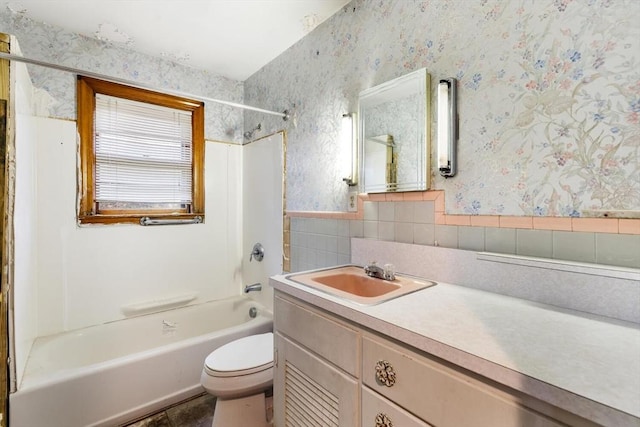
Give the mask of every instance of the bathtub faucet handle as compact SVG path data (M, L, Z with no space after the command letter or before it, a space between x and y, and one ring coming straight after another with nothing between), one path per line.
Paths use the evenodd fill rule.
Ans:
M254 283L256 284L249 285L245 285L244 292L247 293L254 291L261 291L262 287L261 283Z
M264 248L261 243L257 243L253 246L249 261L251 262L254 257L259 263L263 260L264 256Z

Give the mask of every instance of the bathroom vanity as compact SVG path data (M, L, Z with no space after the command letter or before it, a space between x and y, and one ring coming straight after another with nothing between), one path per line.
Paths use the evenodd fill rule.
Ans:
M593 316L584 316L515 298L443 283L376 305L359 304L298 283L289 276L276 276L270 280L275 290L274 321L276 354L274 380L274 417L276 426L293 425L360 426L364 427L419 426L457 427L462 426L520 427L535 426L640 426L639 365L632 357L640 350L640 331L618 323L601 322ZM625 351L607 351L607 347L623 344L632 346Z

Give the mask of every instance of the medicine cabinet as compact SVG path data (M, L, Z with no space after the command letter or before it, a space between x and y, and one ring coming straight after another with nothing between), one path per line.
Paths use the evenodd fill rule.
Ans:
M427 190L430 185L430 137L429 120L430 76L424 68L362 91L359 96L359 131L360 139L362 191L368 193L415 191Z

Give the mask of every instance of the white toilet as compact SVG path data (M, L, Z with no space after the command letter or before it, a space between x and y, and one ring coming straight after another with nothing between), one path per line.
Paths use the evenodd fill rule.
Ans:
M267 405L267 399L264 393L272 388L273 380L273 332L263 334L247 336L224 345L209 354L205 361L201 377L201 383L207 392L217 397L212 427L264 427L271 426L272 410L267 411L271 404Z

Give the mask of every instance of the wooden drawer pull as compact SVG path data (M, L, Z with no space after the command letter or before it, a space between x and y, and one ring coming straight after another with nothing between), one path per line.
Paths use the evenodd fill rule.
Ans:
M375 418L375 427L393 427L393 424L391 420L386 414L382 413L378 413Z
M376 364L375 368L376 370L376 378L378 383L385 386L390 387L394 385L396 381L396 374L393 368L389 362L385 360L379 360Z

